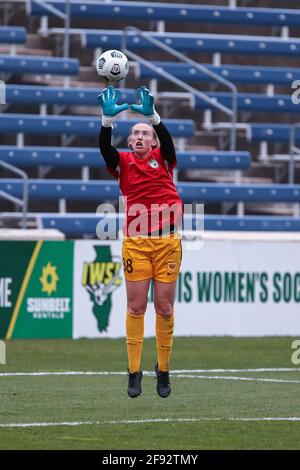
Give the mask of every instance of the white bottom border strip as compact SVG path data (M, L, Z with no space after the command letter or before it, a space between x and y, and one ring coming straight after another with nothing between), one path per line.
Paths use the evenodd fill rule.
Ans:
M63 422L44 422L22 423L12 423L0 424L0 428L26 428L47 427L70 426L77 427L75 426L98 425L112 425L133 424L172 423L185 423L214 421L223 422L294 422L300 422L300 417L231 417L227 418L213 417L201 417L199 418L164 418L136 420L94 421L85 421Z

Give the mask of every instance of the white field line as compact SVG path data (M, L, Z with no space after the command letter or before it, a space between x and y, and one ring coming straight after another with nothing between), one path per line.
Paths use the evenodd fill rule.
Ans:
M127 372L123 371L70 371L52 372L45 371L41 372L16 372L0 373L0 377L36 376L78 376L82 375L93 376L107 376L112 375L123 376L127 376ZM171 375L178 374L210 373L230 373L263 372L299 372L300 368L257 368L255 369L195 369L175 370L171 370ZM155 376L155 373L151 371L143 371L143 375Z
M28 372L4 373L0 373L0 377L17 377L22 376L29 377L33 377L38 376L36 377L59 376L79 376L83 375L92 376L101 376L118 375L116 376L128 375L128 373L123 371L119 372L107 371L75 371L53 372L48 372ZM154 373L151 374L154 375ZM148 372L143 372L146 373Z
M0 424L0 428L29 428L46 427L69 426L74 426L72 427L87 425L111 425L134 424L161 423L188 422L216 421L231 422L272 422L276 421L287 422L300 422L300 417L234 417L225 418L217 417L201 417L199 418L174 418L129 420L94 421L85 421L63 422L43 422L21 423L10 423Z
M177 373L175 374L188 373L206 373L204 372L213 373L218 373L225 372L223 373L231 372L235 373L242 372L290 372L294 371L299 372L300 368L249 368L247 369L198 369L176 370L172 370L172 374Z
M99 371L100 372L86 371L88 372L80 371L67 371L65 372L35 372L27 373L23 372L15 373L1 373L0 377L38 377L61 376L123 376L127 376L127 372L121 371L122 372ZM258 382L286 383L300 383L300 380L285 379L253 377L229 376L207 375L183 374L179 374L177 370L173 378L189 378L198 379L221 380L253 381ZM155 377L156 373L148 371L144 371L144 376L150 376Z
M198 379L227 380L250 381L261 382L287 383L300 383L300 380L281 379L263 378L248 377L232 376L211 376L207 375L205 376L199 375L179 374L175 376L177 377L175 378L196 378Z

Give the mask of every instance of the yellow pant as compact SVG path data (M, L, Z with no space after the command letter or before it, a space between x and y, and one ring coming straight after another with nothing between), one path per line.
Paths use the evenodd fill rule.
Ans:
M124 273L126 280L133 281L137 281L149 279L154 279L163 282L172 282L176 281L178 276L180 267L182 254L181 241L176 234L154 238L140 237L128 237L123 240L122 252Z

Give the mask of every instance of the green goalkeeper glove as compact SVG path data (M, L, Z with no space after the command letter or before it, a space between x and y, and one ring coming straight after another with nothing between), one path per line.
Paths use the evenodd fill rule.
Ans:
M146 116L150 120L151 124L156 125L160 123L160 115L156 112L154 104L154 97L146 87L147 86L143 86L137 89L137 96L141 103L140 105L132 104L130 109Z
M114 117L121 112L129 108L129 104L125 103L121 105L118 105L117 102L120 96L120 90L116 89L112 86L108 86L108 87L104 89L98 96L98 100L102 109L103 114L102 117L102 125L105 127L111 127Z

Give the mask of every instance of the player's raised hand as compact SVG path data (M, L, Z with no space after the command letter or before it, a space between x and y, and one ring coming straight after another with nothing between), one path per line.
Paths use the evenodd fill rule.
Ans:
M153 95L150 92L146 87L147 86L141 86L137 91L137 96L141 103L140 105L135 104L131 105L131 110L137 112L146 116L152 116L155 114L154 99Z
M108 86L108 87L104 89L98 96L98 100L103 112L103 116L112 117L129 108L129 105L126 103L120 105L116 104L120 97L120 90L116 89L112 86Z
M154 98L146 86L141 86L137 91L137 96L141 103L140 105L135 104L131 105L131 110L139 113L149 118L151 124L156 125L160 123L160 115L156 112L154 104Z

